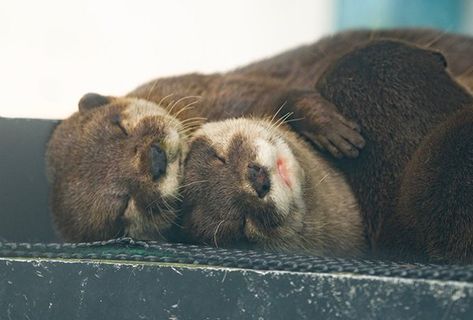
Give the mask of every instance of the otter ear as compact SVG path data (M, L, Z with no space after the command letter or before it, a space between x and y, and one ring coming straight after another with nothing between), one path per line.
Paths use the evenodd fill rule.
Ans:
M448 66L447 61L444 55L441 53L437 51L432 51L432 53L434 57L439 63L441 65L445 68Z
M79 110L80 111L82 112L108 104L113 99L110 97L105 96L95 93L86 93L80 100L78 104Z

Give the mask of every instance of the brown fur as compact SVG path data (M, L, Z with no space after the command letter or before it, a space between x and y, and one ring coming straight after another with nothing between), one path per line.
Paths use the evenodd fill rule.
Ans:
M393 230L385 235L390 238L385 240L390 250L403 251L403 254L418 257L428 257L437 261L460 263L473 263L473 257L473 107L468 106L435 128L421 144L409 162L403 176L397 214L393 216L384 224Z
M242 116L271 116L281 108L279 115L290 114L289 119L299 119L289 123L296 131L302 133L321 150L325 150L337 158L345 156L353 158L358 156L358 151L364 147L363 137L358 132L358 125L339 113L334 105L320 95L313 87L330 66L347 53L374 40L385 39L402 40L422 48L441 52L447 59L449 72L468 88L473 89L473 38L436 30L422 29L400 29L398 30L361 30L341 32L324 38L310 45L299 47L267 59L259 61L230 72L207 75L193 74L153 80L132 91L129 95L158 102L165 98L165 105L172 106L174 110L184 110L177 116L181 119L204 117L210 121ZM199 96L201 99L193 98L178 100L187 96ZM174 106L174 101L180 101Z
M193 74L156 80L139 87L128 95L155 102L183 121L189 129L202 123L206 119L215 120L247 115L260 116L273 115L280 109L277 118L288 113L289 124L322 149L337 157L356 157L364 142L357 125L338 112L336 108L316 91L313 86L327 68L355 46L375 38L393 37L441 50L449 60L451 73L466 83L470 83L472 42L471 38L429 30L373 31L347 32L323 39L312 45L298 48L274 57L228 73L208 75ZM106 138L116 131L116 126L103 125L110 122L102 116L111 108L107 107L100 111L74 115L60 126L54 136L49 153L50 171L62 172L51 181L53 186L52 205L56 221L68 227L60 228L69 240L100 239L121 234L116 219L118 215L111 205L103 210L107 205L108 193L115 193L109 178L119 175L115 159L127 160L124 154L120 153L114 158L113 144L109 145L108 140L84 133L100 132ZM110 157L98 157L99 152L110 153ZM82 182L89 190L77 189ZM88 159L87 163L80 162L82 158ZM87 212L93 217L88 219ZM68 192L74 195L69 198ZM92 155L82 155L88 152Z
M457 111L473 102L471 95L455 82L445 70L446 62L441 54L390 41L379 41L345 55L325 74L317 86L322 95L337 106L338 110L345 116L358 122L367 142L366 147L357 159L349 161L343 160L337 162L337 167L345 173L352 188L357 195L367 228L367 233L373 248L379 252L384 252L391 244L384 239L401 235L388 221L394 219L402 173L408 162L428 132ZM432 237L442 237L442 234L431 234ZM411 179L418 179L413 172ZM415 209L408 213L415 215Z
M471 96L449 76L445 69L446 61L441 54L394 41L377 41L355 50L342 57L327 70L317 85L317 90L329 101L333 102L343 115L358 122L368 142L367 146L358 159L335 161L336 168L325 171L329 176L343 171L360 204L369 241L375 251L384 252L388 246L380 235L384 219L394 217L401 174L409 159L429 130L453 113L472 101ZM191 145L186 165L184 196L184 227L191 239L212 244L212 236L217 238L219 243L248 242L248 238L238 230L238 225L232 224L230 229L225 229L227 219L241 222L243 217L253 214L264 216L274 216L274 208L261 207L256 197L245 194L245 168L251 161L241 149L250 146L252 140L248 139L238 144L240 149L235 153L235 164L227 164L228 168L222 167L211 161L206 161L213 153L224 154L226 149L232 150L232 143L229 139L223 149L215 150L209 147L215 145L222 133L218 131L213 135L207 133L203 142L199 137ZM340 183L333 185L327 182L322 188L303 196L312 211L302 218L294 212L294 219L278 226L282 232L276 236L272 235L273 245L268 245L266 240L252 244L259 247L281 250L304 250L327 253L314 242L304 243L305 247L299 245L298 237L316 238L309 228L297 234L283 231L293 229L301 220L308 219L319 225L327 226L322 234L330 239L327 243L339 248L334 238L344 236L343 232L353 232L348 223L343 231L332 226L343 223L336 215L322 215L330 209L317 201L310 201L320 193L325 193L327 187L340 188ZM338 202L332 193L326 193L327 198L332 197L330 204L336 206ZM397 236L389 225L385 225L384 233ZM311 159L310 167L318 167L321 159ZM258 136L251 128L245 128L253 139ZM222 131L231 131L232 127ZM284 137L290 136L286 131Z
M290 252L303 252L315 254L353 256L358 256L364 251L365 247L361 218L355 198L343 177L330 164L324 157L314 152L310 146L294 133L267 120L234 119L206 124L195 133L191 141L189 154L186 159L183 195L183 231L188 241L217 246L239 246L244 245L254 248ZM282 190L283 185L278 179L276 160L268 165L260 158L258 142L261 138L274 146L282 141L289 147L290 151L283 149L282 156L292 165L290 153L294 155L296 163L287 169L295 180L291 190ZM269 175L270 186L269 193L262 197L256 193L247 169L254 165L264 168ZM295 196L285 198L288 193Z
M171 116L138 114L134 109L130 113L130 106L137 104L136 99L112 98L103 97L95 100L93 95L87 95L80 102L80 111L62 122L55 130L48 144L47 155L48 176L51 184L51 194L50 203L55 224L62 237L68 241L88 241L108 239L122 235L128 235L142 239L161 239L163 234L171 225L176 215L175 205L177 192L175 196L163 189L172 170L157 181L153 181L150 171L149 146L154 143L161 143L168 156L168 169L177 166L176 180L181 178L180 163L185 152L185 137L181 135L180 145L171 147L166 145L170 129L181 130L180 123Z

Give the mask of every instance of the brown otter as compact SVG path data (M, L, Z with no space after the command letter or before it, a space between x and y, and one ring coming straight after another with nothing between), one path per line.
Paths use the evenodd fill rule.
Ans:
M268 250L307 252L328 255L356 256L361 254L365 247L362 222L356 199L342 174L338 173L322 155L315 153L311 147L297 135L277 122L266 119L250 119L241 118L204 124L193 136L185 167L183 211L187 213L182 222L189 240L217 246L247 245Z
M198 124L205 118L213 120L249 115L257 116L274 115L279 111L279 115L287 115L288 123L295 129L303 134L322 149L326 150L336 157L357 157L359 149L363 148L364 142L357 125L339 113L333 105L325 99L314 89L313 85L327 67L355 45L379 36L399 38L440 48L452 61L451 70L454 75L468 79L468 71L462 75L462 70L469 70L472 42L471 38L427 30L401 30L376 33L365 31L343 33L323 40L311 46L298 48L276 57L224 74L202 75L194 74L156 80L148 83L131 92L125 100L129 98L138 98L152 102L166 109L185 123L186 127ZM93 226L86 223L95 223L95 218L82 225L80 221L85 220L69 219L67 212L92 208L106 212L110 209L105 202L86 203L96 197L72 197L75 201L67 200L65 189L72 193L83 194L83 190L76 191L73 184L80 185L77 181L57 175L57 180L66 180L60 189L54 188L52 194L62 194L54 199L53 211L64 212L64 219L55 218L60 223L77 225L58 228L67 231L66 239L91 239L106 238L121 233L113 231L100 231L100 226L108 228L109 222L103 223L101 215ZM76 163L61 152L70 150L60 144L74 143L82 138L87 143L100 145L81 148L82 152L88 152L88 149L107 150L108 146L100 146L106 139L91 139L88 134L83 138L76 137L81 131L82 121L87 117L83 116L74 116L61 125L59 131L65 133L52 136L59 139L58 145L49 152L50 163L54 163L58 172L70 173L60 168L64 160ZM103 158L97 165L92 161L88 164L91 171L95 172L102 171L115 166L114 159ZM96 121L90 121L89 131L98 131L115 130L117 127L92 128L101 126L100 116ZM96 188L106 190L107 185L114 185L107 178L114 175L102 176L102 180L97 179ZM84 157L77 148L72 155L80 158ZM85 235L90 230L90 237ZM62 160L54 161L54 157ZM74 230L81 229L82 233ZM86 170L84 165L81 170Z
M328 177L338 172L344 175L359 204L370 243L375 251L383 251L384 247L380 240L381 225L385 219L394 215L401 175L405 166L428 131L450 115L473 101L471 96L451 78L445 69L446 61L440 53L422 49L403 43L385 40L372 42L343 56L329 68L317 84L317 90L345 116L358 122L367 141L367 146L356 160L342 159L331 163L336 168L325 172ZM224 123L207 124L193 137L185 167L184 210L183 224L184 230L195 241L226 243L238 242L243 239L259 246L282 250L300 250L298 237L304 237L304 229L294 236L294 246L287 245L292 239L288 233L279 232L280 228L291 230L304 221L298 214L291 220L284 220L284 225L263 223L272 217L279 221L278 206L266 207L258 203L258 193L247 186L252 184L252 158L244 155L254 148L255 143L241 138L242 128ZM278 231L281 238L286 239L279 248L277 244L267 245L268 240L256 242L246 231L246 216L257 217L262 220L259 231L266 229L265 234ZM339 229L327 227L325 245L338 244L333 238L346 236ZM325 192L326 188L338 188L340 184L331 185L324 184L307 194L303 200L308 202L314 194ZM332 226L331 215L319 214L316 223L320 226ZM257 163L259 175L268 180L267 168ZM315 245L304 249L317 252L321 249ZM319 168L319 162L312 161L311 168ZM319 203L315 202L311 212L317 212ZM206 165L204 161L217 160ZM338 200L332 200L332 205L338 204ZM326 206L321 205L321 210L327 210ZM350 227L343 232L353 231ZM233 162L224 159L232 157ZM275 179L269 179L268 186Z
M106 239L126 235L141 239L161 239L176 217L175 204L179 198L178 189L182 175L181 164L187 145L184 125L157 105L148 101L132 98L118 98L106 97L95 94L87 94L79 102L79 111L59 125L54 131L47 148L47 166L51 189L50 203L55 223L63 238L68 241L89 241Z

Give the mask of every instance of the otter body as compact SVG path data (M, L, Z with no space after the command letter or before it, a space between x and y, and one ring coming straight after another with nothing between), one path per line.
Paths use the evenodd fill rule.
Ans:
M392 238L403 237L401 233L389 222L399 216L396 209L403 172L414 153L429 132L452 115L466 106L472 108L473 99L467 91L453 80L445 70L446 64L441 54L390 41L378 41L347 54L332 66L317 84L317 88L325 98L335 104L343 115L358 122L367 142L366 147L357 159L336 161L338 167L346 176L358 199L367 227L367 233L373 249L379 253L384 253L391 245ZM440 197L434 202L445 202L444 206L452 202ZM471 199L460 201L467 207L471 207ZM408 180L413 181L419 179L412 171ZM427 160L440 155L429 155L424 152L423 157ZM417 209L406 210L412 216L417 216ZM431 237L443 237L442 231L438 230ZM468 161L468 157L458 154L464 161ZM451 170L461 170L462 165L457 168L451 166ZM460 237L459 242L467 240L459 235L454 235ZM439 149L434 152L441 154L443 150ZM453 214L450 218L453 222L456 218ZM424 180L427 188L430 181ZM462 196L458 193L454 198ZM434 220L439 217L431 216Z
M325 71L342 56L357 46L378 37L400 39L440 50L448 58L452 75L460 80L470 81L472 42L471 38L427 30L402 30L377 32L365 31L347 32L323 39L313 45L299 48L224 74L203 75L194 74L155 80L135 89L123 100L136 99L152 102L156 108L164 110L177 120L184 122L186 134L201 122L244 116L265 116L284 117L292 128L303 135L322 150L326 150L336 157L356 157L364 144L358 125L349 119L360 120L345 107L344 117L330 101L330 93L323 96L315 85ZM74 116L62 124L53 137L48 154L50 172L55 172L53 176L53 198L58 194L53 203L53 212L64 238L74 241L102 239L123 234L121 218L126 210L121 207L117 209L107 206L107 200L112 193L118 196L117 205L129 202L127 193L111 184L119 176L114 157L100 157L101 152L106 153L109 148L107 139L90 139L95 131L107 138L117 126L101 125L110 121L104 117L105 111L97 111ZM127 222L128 234L146 238L158 237L160 226L170 226L176 210L165 210L169 205L174 206L174 200L159 197L160 191L146 192L156 187L146 184L147 179L153 179L149 165L150 159L158 159L160 155L150 155L150 144L147 144L147 154L129 166L137 169L139 163L146 163L146 169L129 170L128 183L137 178L134 189L135 198L141 205L132 205L128 215L135 217ZM153 193L159 200L151 204L152 212L171 212L156 223L158 214L151 216L158 232L142 230L152 220L142 213L149 210ZM375 238L380 223L378 215L374 214L368 221L370 239ZM172 197L179 197L179 183L173 187ZM154 134L143 129L140 134L145 138ZM128 146L133 150L136 144L128 145L130 140L122 143L124 148ZM140 121L135 121L126 131L139 126ZM107 101L105 110L116 110ZM355 195L360 198L363 194L354 189ZM154 126L153 121L147 121L147 126ZM186 150L184 142L178 149ZM70 198L63 190L73 193ZM76 143L78 147L74 150L70 146ZM125 155L117 153L121 158L126 159ZM180 171L175 176L179 182ZM425 134L423 128L418 136ZM182 151L181 160L186 152Z
M387 241L388 237L400 238L404 234L387 222L396 219L401 180L404 170L418 147L431 130L457 112L473 103L472 96L447 73L445 59L440 53L393 41L384 40L371 42L346 54L333 64L320 79L315 89L328 101L334 104L342 115L359 123L367 144L357 159L330 160L330 169L324 168L320 156L310 159L309 170L322 170L325 177L345 175L345 182L357 200L365 227L366 235L374 253L385 255L392 248L390 257L404 258L408 256L400 246L393 246L394 241ZM194 151L202 148L196 139L192 142L186 163L185 176L184 201L184 229L195 240L211 244L211 235L225 240L224 229L216 228L220 222L247 216L252 211L254 215L271 216L273 212L257 205L259 200L247 201L242 200L251 195L251 189L245 193L244 185L247 181L245 162L232 170L209 162L207 170L203 162L204 154ZM310 200L325 192L328 198L334 195L330 190L342 187L339 181L336 185L322 179L325 183L311 187L312 193L304 194L303 201L308 204L308 215L299 220L309 219L314 225L323 226L337 224L341 221L330 214L326 205ZM310 229L302 229L299 234L286 233L285 239L294 245L267 246L267 241L256 242L255 246L280 250L297 250L318 253L321 248L314 243L306 242L304 247L297 246L298 237L311 236ZM215 123L212 130L206 130L204 135L207 146L223 145L223 153L232 148L232 138L222 138L223 133L238 130L239 126L231 126ZM355 231L348 222L343 229L325 228L326 233L316 234L326 241L324 254L330 251L330 243L335 248L337 243L336 238L344 238L343 232L351 233ZM333 197L327 202L336 207L341 199ZM236 242L252 240L240 233ZM290 229L294 227L294 221L288 221L285 227ZM236 233L233 229L227 230L229 238ZM253 144L249 140L238 144L247 146ZM464 197L463 203L467 205L470 198ZM439 233L431 236L435 238L444 236ZM232 175L244 177L231 180ZM462 237L467 244L469 237ZM210 155L215 151L208 147ZM409 213L415 217L415 209ZM450 231L450 237L457 236ZM196 138L201 138L198 130ZM416 179L415 175L407 180ZM453 213L450 219L456 219Z

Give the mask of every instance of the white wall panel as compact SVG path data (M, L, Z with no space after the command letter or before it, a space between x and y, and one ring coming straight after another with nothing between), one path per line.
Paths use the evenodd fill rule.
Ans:
M143 82L155 77L195 71L208 72L228 69L270 55L299 44L313 41L332 29L332 2L328 0L237 0L233 1L205 0L142 1L84 0L76 1L48 0L36 1L0 1L0 91L1 95L0 116L24 117L61 118L75 112L77 102L83 93L91 91L115 95L123 94Z

